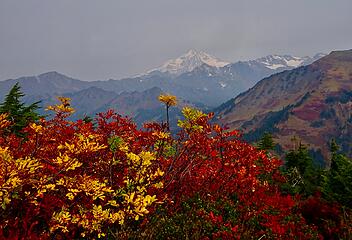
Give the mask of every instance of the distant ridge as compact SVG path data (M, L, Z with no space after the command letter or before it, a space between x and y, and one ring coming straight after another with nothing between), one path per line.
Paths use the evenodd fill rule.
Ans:
M272 132L277 142L286 150L292 148L292 136L298 137L301 141L322 154L326 158L328 158L329 147L328 142L334 137L341 144L344 152L352 156L352 149L350 145L352 139L352 50L335 51L309 65L278 73L259 81L254 87L225 103L216 109L216 114L219 122L226 125L232 129L241 129L246 135L248 140L257 141L265 131Z
M19 82L28 99L34 99L38 100L52 98L59 95L72 94L82 91L91 87L95 87L116 94L120 94L124 92L131 93L135 91L142 92L155 87L160 88L163 92L167 92L175 95L184 100L200 106L209 107L215 107L228 100L251 87L260 80L273 74L281 71L293 68L292 61L290 62L288 55L284 57L280 57L282 61L288 61L289 65L275 69L268 67L268 64L278 64L279 54L274 57L265 57L265 63L263 59L243 62L229 63L212 56L202 51L191 50L182 56L166 63L159 70L155 69L147 74L118 80L98 81L87 82L72 78L60 73L53 71L41 74L37 76L23 77L16 79L11 79L4 81L0 81L0 102L15 83ZM313 58L306 57L300 64L302 65L309 60L313 62ZM174 75L172 72L178 72ZM297 61L298 57L294 57Z

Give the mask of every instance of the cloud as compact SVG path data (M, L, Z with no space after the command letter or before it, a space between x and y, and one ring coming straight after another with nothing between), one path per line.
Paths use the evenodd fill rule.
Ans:
M331 50L351 48L352 32L350 30L352 2L348 0L331 1L325 0L298 0L294 1L282 0L217 0L180 0L176 1L162 0L137 1L111 0L100 1L86 0L67 0L53 1L31 0L2 0L0 4L0 79L38 74L46 71L55 70L79 78L89 80L119 78L137 74L159 65L169 58L176 57L191 48L207 51L213 55L231 61L253 58L272 53L304 55L311 55L317 52L327 52Z

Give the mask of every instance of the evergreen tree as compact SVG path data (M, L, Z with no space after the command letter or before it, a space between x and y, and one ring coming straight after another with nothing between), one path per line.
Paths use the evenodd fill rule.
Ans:
M313 159L310 155L308 150L306 146L300 143L299 142L298 148L290 151L286 155L285 174L290 182L290 186L286 186L289 192L294 193L299 193L308 196L314 194L314 192L318 191L321 185L322 179L322 171L319 167L314 165Z
M343 157L342 155L338 154L339 149L340 151L340 146L336 143L335 139L332 139L330 143L331 161L330 171L334 172L339 171L339 168L338 163L341 157Z
M262 137L259 141L257 145L258 149L263 150L273 150L275 146L275 144L272 138L272 135L270 133L266 132L265 132Z
M339 145L337 144L335 139L332 139L330 145L330 150L332 154L336 154L340 149Z
M325 198L337 201L346 206L352 208L352 161L345 156L337 153L339 151L339 147L335 141L336 140L332 140L330 146L332 156L331 159L331 166L329 171L326 177L323 190Z
M11 127L9 128L9 132L13 133L19 136L23 136L21 130L31 122L35 121L39 119L39 115L35 111L39 108L38 104L41 102L37 102L30 104L32 105L27 106L19 100L25 95L21 91L19 83L16 83L12 88L5 98L4 102L0 104L0 113L8 113L8 118L12 123Z
M306 146L300 143L297 149L295 150L291 150L287 153L285 158L286 160L286 167L287 169L295 167L297 167L298 171L302 174L303 174L307 171L313 167L313 160L309 154L308 150Z

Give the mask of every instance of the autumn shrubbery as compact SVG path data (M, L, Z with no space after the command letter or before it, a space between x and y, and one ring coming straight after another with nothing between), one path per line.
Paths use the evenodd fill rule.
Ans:
M191 108L183 108L184 119L178 123L180 129L177 135L171 135L167 130L169 126L155 123L146 124L143 129L138 129L133 122L110 111L99 114L93 122L80 120L73 122L66 119L73 111L67 98L60 98L61 104L47 108L55 112L50 120L42 119L23 128L21 136L9 134L7 130L13 123L4 114L0 115L0 237L11 239L71 239L88 238L129 239L307 239L319 239L321 236L316 225L306 221L302 214L299 196L283 195L279 187L285 180L279 170L281 161L242 141L237 131L229 132L217 125L208 123L211 116Z

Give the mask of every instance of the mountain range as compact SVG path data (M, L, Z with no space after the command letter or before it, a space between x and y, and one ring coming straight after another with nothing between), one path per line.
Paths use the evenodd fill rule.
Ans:
M123 116L127 116L131 118L140 126L146 122L152 121L161 122L165 120L165 112L164 105L158 100L158 96L164 92L159 88L157 86L141 92L136 91L132 92L125 92L118 94L112 91L108 91L95 87L89 87L89 88L78 91L77 92L60 94L71 99L71 103L75 110L75 111L71 118L76 119L84 118L86 116L94 117L98 113L113 109ZM181 118L181 111L184 106L190 106L205 109L204 105L197 105L179 98L178 103L176 107L170 109L171 126L176 126L177 120ZM53 105L58 102L55 95L43 99L37 96L26 96L25 98L26 102L33 102L40 101L40 114L45 115L49 114L45 110L46 106Z
M333 138L341 145L344 152L351 156L352 150L350 145L352 138L352 50L345 51L335 51L311 64L275 74L260 81L253 87L223 104L215 110L218 121L232 129L241 129L248 141L257 141L264 132L272 132L275 140L284 150L293 149L297 141L291 141L293 137L313 149L315 153L327 159L329 154L329 143Z
M71 78L57 72L49 72L36 76L0 81L0 100L4 97L15 83L19 82L25 95L25 102L42 101L42 106L56 103L55 96L66 96L71 98L73 107L78 110L72 118L81 118L87 115L91 116L108 109L115 109L118 113L132 117L139 124L148 121L163 121L165 112L164 106L156 99L160 94L166 92L176 95L179 99L179 105L170 112L173 125L180 118L182 106L191 105L207 111L214 111L216 121L232 129L240 129L248 141L255 142L266 132L272 132L279 149L284 150L291 149L297 144L297 140L309 146L322 164L326 163L323 159L329 159L329 141L334 138L341 145L344 152L352 157L352 149L350 145L352 133L352 83L352 50L332 52L328 55L318 54L312 57L298 57L287 55L271 55L253 60L228 63L201 51L190 50L185 54L143 74L134 77L117 80L99 81L89 82Z
M152 88L156 87L160 88L163 92L168 92L194 104L209 107L215 107L253 86L257 82L263 78L280 71L294 68L299 66L309 64L322 56L320 54L313 57L295 57L287 55L282 56L274 55L248 61L241 61L233 63L229 63L214 57L202 51L190 50L185 54L175 59L169 60L160 67L156 68L138 76L134 77L117 80L99 81L93 81L89 82L71 78L57 72L48 72L37 76L23 77L0 81L0 99L3 99L5 95L16 82L19 82L27 97L31 99L50 99L54 96L61 95L68 95L88 89L93 87L110 92L107 96L110 96L112 92L117 95L131 93L137 91L141 93ZM96 101L106 101L105 97L99 96L102 98Z

